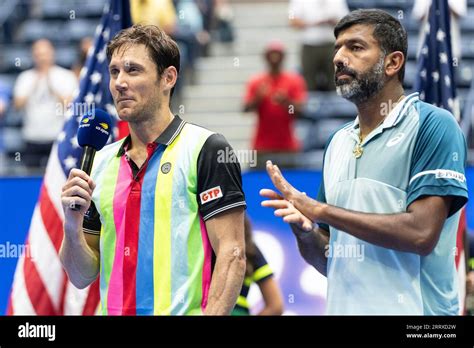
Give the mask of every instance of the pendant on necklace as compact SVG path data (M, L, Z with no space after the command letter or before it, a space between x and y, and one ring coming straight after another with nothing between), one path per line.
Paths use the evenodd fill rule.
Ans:
M363 149L361 145L360 144L359 142L358 145L357 143L353 150L353 153L356 159L360 158L361 157L363 153Z

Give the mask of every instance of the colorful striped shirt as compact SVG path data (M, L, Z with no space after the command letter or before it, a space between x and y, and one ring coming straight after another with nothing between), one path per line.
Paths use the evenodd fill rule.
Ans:
M242 188L240 167L237 161L217 161L219 151L229 151L230 146L224 137L198 126L187 123L175 116L174 120L156 141L147 145L148 158L140 169L125 153L131 141L129 137L106 147L97 154L92 173L96 186L93 195L93 204L86 215L83 232L100 234L100 278L101 310L104 315L158 315L201 314L206 307L212 272L214 256L208 237L205 221L219 213L245 204Z

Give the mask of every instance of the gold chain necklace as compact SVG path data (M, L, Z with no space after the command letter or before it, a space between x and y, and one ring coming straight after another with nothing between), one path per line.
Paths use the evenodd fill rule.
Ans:
M360 129L359 136L359 140L356 144L353 150L353 154L357 160L359 158L362 156L364 150L362 146L362 143L365 137L362 137L361 131ZM399 103L405 96L402 94L396 102L395 105ZM385 120L385 116L381 121L374 129L378 128Z

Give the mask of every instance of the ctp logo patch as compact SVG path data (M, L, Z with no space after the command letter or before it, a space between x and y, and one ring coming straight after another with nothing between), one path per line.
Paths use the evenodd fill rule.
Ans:
M203 192L200 194L201 204L205 204L212 201L224 196L220 187L221 186L218 186L213 188L212 188Z

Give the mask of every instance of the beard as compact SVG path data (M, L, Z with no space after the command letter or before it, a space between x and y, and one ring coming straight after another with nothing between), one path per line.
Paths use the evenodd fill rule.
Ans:
M377 64L366 72L360 73L343 65L340 69L339 66L336 71L336 76L340 73L347 74L353 78L349 81L345 79L340 80L335 77L336 90L337 94L357 105L365 102L379 93L384 86L385 82L383 69L384 65L384 56L382 55Z

